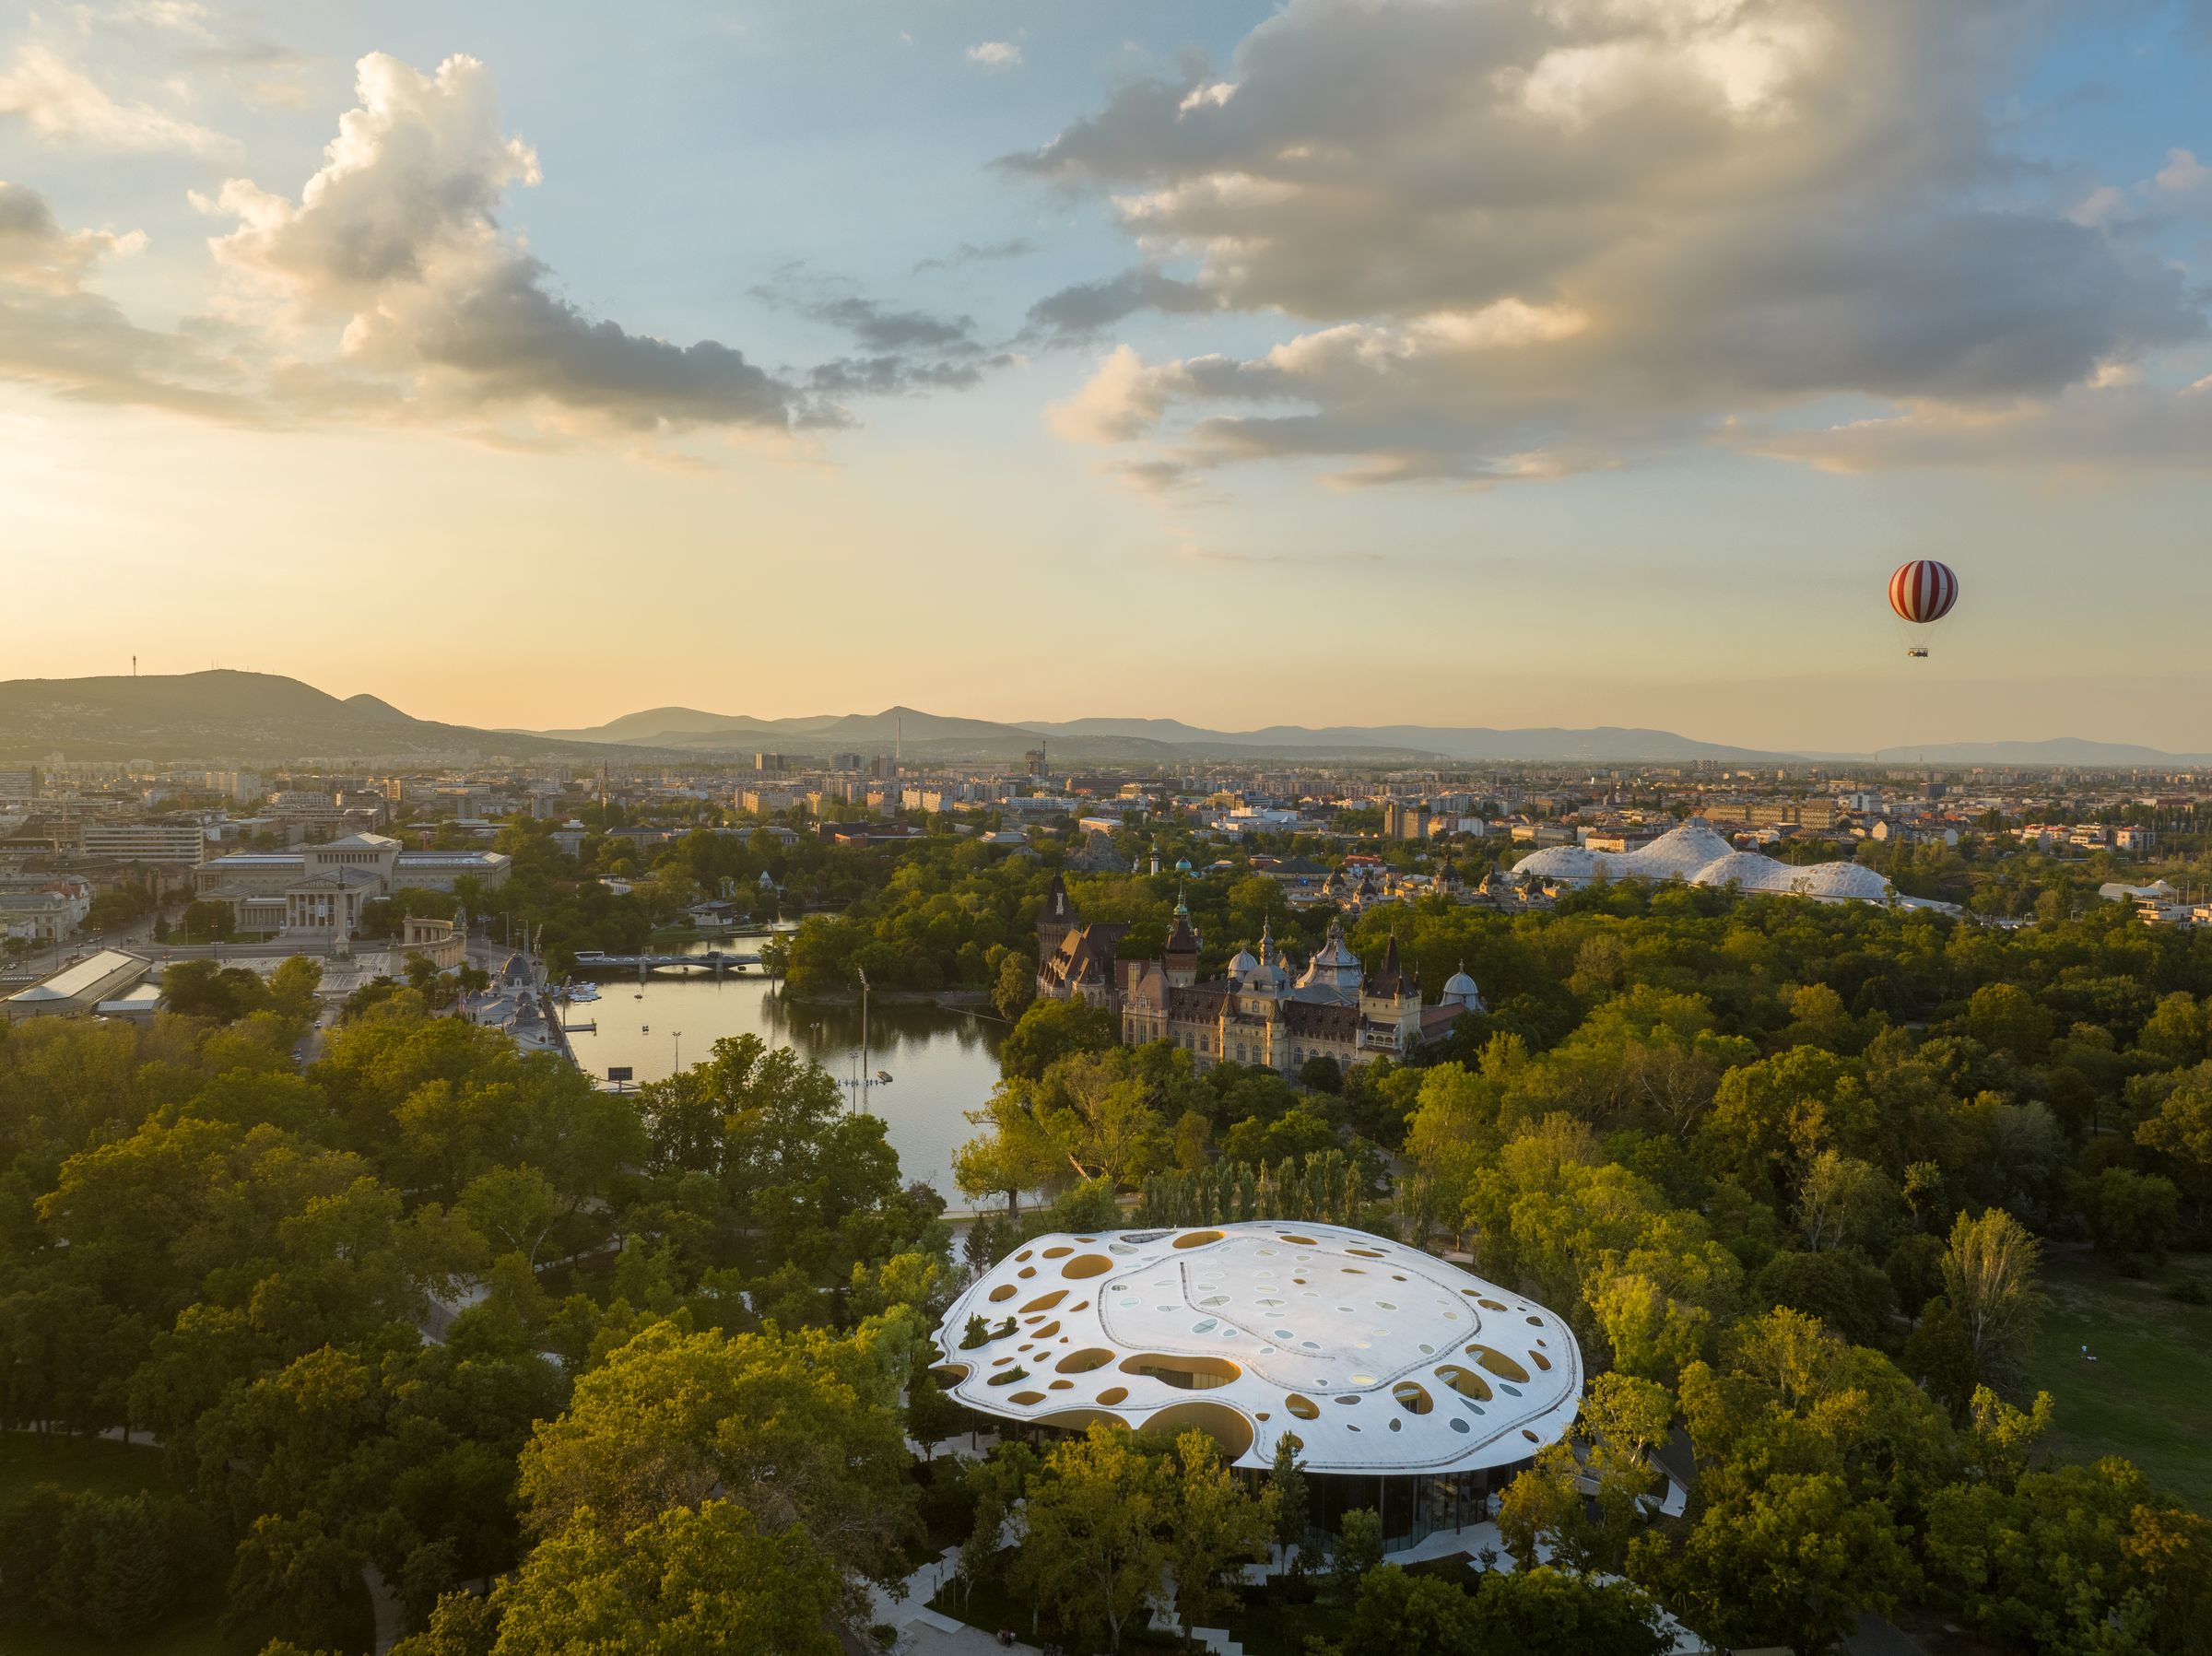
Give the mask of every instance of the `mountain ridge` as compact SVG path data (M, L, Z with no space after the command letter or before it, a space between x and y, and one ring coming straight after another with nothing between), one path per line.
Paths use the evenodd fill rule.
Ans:
M910 762L1014 762L1041 744L1058 762L1163 767L1208 761L1318 762L1330 759L1369 765L1501 762L1642 763L1698 762L2058 766L2111 769L2206 766L2212 757L2078 737L1888 746L1870 754L1794 753L1711 743L1648 727L1276 726L1225 732L1171 719L1093 718L1012 722L936 714L900 705L874 713L821 713L778 720L681 707L649 708L594 727L554 731L491 730L417 718L372 693L339 698L288 676L218 669L187 675L0 680L0 759L36 761L57 750L73 758L271 762L307 759L555 758L576 762L735 758L767 748L820 759L841 751L876 755L898 746Z

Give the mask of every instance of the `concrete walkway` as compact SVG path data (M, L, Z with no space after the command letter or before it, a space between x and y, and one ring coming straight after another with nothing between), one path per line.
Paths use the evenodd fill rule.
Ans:
M1041 1656L1037 1647L1023 1642L1005 1647L994 1636L926 1606L957 1574L961 1547L956 1543L912 1573L893 1591L871 1585L871 1616L874 1624L892 1627L897 1631L892 1650L899 1656L978 1656L1008 1650Z

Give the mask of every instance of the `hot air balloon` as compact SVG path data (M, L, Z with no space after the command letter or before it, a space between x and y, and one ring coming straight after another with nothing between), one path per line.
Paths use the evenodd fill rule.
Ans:
M1889 605L1897 616L1909 624L1924 625L1938 621L1951 610L1959 594L1959 579L1947 565L1933 559L1916 559L1901 565L1891 576L1888 587ZM1908 648L1908 655L1924 660L1929 654L1926 646L1913 645Z

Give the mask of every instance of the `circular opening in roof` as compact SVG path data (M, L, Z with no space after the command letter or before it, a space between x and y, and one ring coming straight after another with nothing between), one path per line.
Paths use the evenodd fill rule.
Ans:
M1524 1383L1529 1382L1531 1377L1527 1370L1517 1362L1492 1347L1481 1344L1467 1346L1467 1354L1475 1357L1479 1366L1504 1380Z
M1065 1298L1066 1289L1050 1291L1028 1302L1020 1308L1021 1314L1049 1310L1057 1306Z
M1254 1436L1252 1423L1241 1411L1216 1402L1194 1401L1175 1403L1158 1411L1140 1427L1145 1433L1171 1439L1184 1431L1197 1429L1213 1437L1231 1462L1250 1450Z
M1182 1390L1206 1390L1224 1385L1240 1377L1242 1371L1236 1363L1216 1357L1143 1352L1131 1355L1120 1363L1120 1372L1151 1378Z
M1205 1229L1187 1232L1177 1237L1171 1245L1176 1250L1184 1250L1201 1247L1222 1239L1224 1233L1217 1229Z
M1105 1273L1112 1269L1112 1261L1104 1254L1084 1254L1069 1259L1061 1268L1063 1276L1072 1279L1089 1278Z
M1097 1394L1096 1401L1102 1405L1119 1404L1128 1396L1128 1388L1118 1385L1104 1388Z
M1490 1401L1493 1393L1488 1382L1472 1370L1457 1365L1443 1365L1436 1370L1438 1378L1456 1392L1468 1398L1479 1402Z
M1312 1400L1300 1394L1292 1393L1286 1396L1286 1408L1296 1417L1308 1420L1318 1418L1320 1411Z
M1043 1257L1048 1260L1065 1257L1074 1251L1073 1248L1067 1245L1058 1245L1043 1250Z
M1001 1302L1013 1297L1018 1290L1017 1284L1006 1283L994 1287L988 1296L989 1300L994 1303Z
M1110 1348L1086 1347L1070 1353L1063 1357L1055 1365L1056 1372L1064 1374L1084 1373L1105 1366L1113 1360L1114 1354Z

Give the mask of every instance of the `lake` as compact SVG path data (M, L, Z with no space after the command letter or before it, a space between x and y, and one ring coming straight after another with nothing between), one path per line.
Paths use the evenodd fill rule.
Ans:
M570 1036L577 1060L585 1072L602 1079L610 1066L629 1065L638 1082L662 1079L675 1072L679 1050L686 1064L707 1059L714 1039L752 1032L771 1047L790 1046L845 1081L860 1073L861 1013L858 1006L792 1004L757 968L742 975L658 971L643 981L614 972L594 974L602 998L568 1008L570 1022L596 1022L597 1031ZM905 1179L926 1180L958 1207L965 1205L949 1177L953 1153L973 1132L963 1112L981 1107L999 1079L996 1051L1009 1026L993 1016L877 999L869 1009L867 1073L888 1072L892 1084L866 1088L865 1108L883 1117ZM665 952L756 952L761 938L744 935L673 947Z

